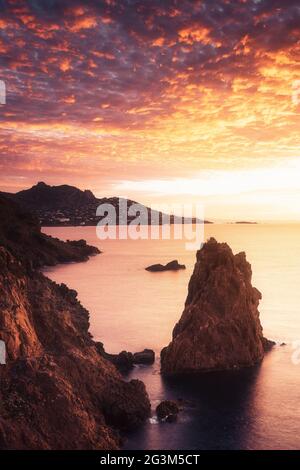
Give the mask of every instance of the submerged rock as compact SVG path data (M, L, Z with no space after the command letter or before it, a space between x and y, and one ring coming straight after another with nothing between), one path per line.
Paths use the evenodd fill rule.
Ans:
M180 409L176 401L170 400L167 400L163 401L157 406L156 411L157 416L160 421L163 421L172 422L176 421L178 413L179 413Z
M189 283L188 294L182 316L173 331L173 337L171 343L161 351L161 369L163 374L168 375L188 374L212 370L219 370L234 369L252 366L258 363L263 359L265 350L270 348L271 343L263 337L258 308L261 293L251 285L252 270L250 265L246 260L245 253L233 254L229 246L225 243L219 243L212 237L197 253L197 259L192 276Z
M159 264L155 264L145 268L147 271L154 272L159 272L171 270L175 270L174 271L186 269L186 266L184 265L179 264L177 260L173 260L165 265Z

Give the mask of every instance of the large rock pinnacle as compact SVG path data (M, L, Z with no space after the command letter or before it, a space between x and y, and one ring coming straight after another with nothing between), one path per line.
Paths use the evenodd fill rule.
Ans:
M188 294L182 316L173 331L173 338L171 342L161 353L161 369L163 374L168 375L188 374L211 370L222 370L253 366L261 361L270 342L263 337L262 327L259 318L258 305L262 295L251 283L252 272L250 264L247 262L245 253L233 254L231 248L225 243L219 243L212 237L197 253L197 259L192 276L189 283Z

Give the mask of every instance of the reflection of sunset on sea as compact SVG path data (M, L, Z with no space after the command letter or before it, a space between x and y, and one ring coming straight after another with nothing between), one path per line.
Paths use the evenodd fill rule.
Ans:
M296 202L300 199L299 166L299 108L293 88L300 76L299 57L299 10L297 1L229 1L219 2L186 0L121 2L108 0L97 2L6 2L0 21L1 78L7 85L7 104L1 107L1 185L4 190L16 191L43 179L52 184L66 183L93 190L98 196L115 195L129 196L144 203L195 200L199 198L205 203L208 217L237 219L245 217L262 220L300 220L300 213Z

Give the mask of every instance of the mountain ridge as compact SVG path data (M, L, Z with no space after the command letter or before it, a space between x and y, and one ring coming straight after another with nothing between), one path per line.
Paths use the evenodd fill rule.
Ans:
M36 214L43 226L59 226L63 225L71 226L86 225L95 226L102 218L96 215L97 207L102 204L111 204L116 210L117 219L116 220L117 225L123 225L119 215L119 202L123 201L128 209L135 204L138 204L147 211L148 216L144 224L151 224L151 214L154 219L158 220L160 225L169 220L171 224L182 223L182 218L178 216L166 214L152 209L137 202L129 199L114 197L97 198L89 189L81 190L73 186L67 185L51 186L41 181L35 185L28 189L23 190L16 193L3 193L6 197L14 200ZM185 219L185 223L198 223L203 222L198 219L192 217ZM136 216L127 216L127 223L132 222ZM212 223L205 220L204 223Z

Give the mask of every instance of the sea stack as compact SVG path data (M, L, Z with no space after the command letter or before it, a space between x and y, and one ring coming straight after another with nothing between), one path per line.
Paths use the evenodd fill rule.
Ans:
M161 370L164 375L170 376L203 372L213 370L229 370L252 366L259 363L263 359L265 351L273 344L264 338L259 316L258 306L262 295L251 283L252 274L251 265L247 262L245 252L234 255L230 247L225 243L219 243L212 237L197 253L197 260L188 287L188 293L183 314L173 330L173 337L171 343L161 351Z

